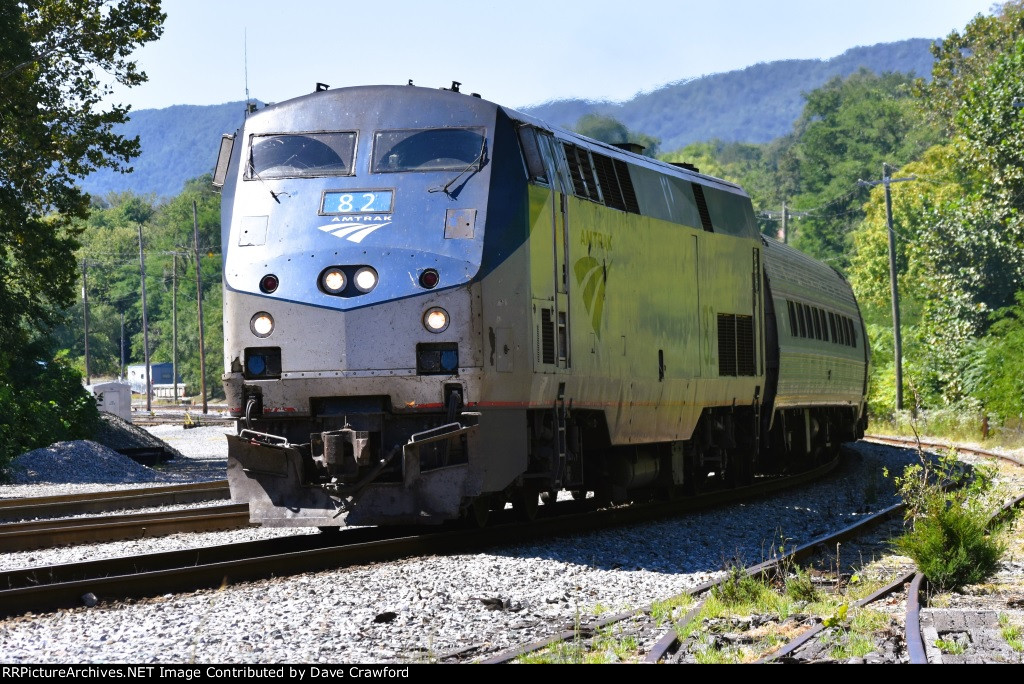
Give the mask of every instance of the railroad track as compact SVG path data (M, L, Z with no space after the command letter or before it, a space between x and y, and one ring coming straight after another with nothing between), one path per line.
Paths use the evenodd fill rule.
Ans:
M892 577L869 595L851 604L852 609L864 608L898 593L907 594L907 608L905 617L906 637L909 659L914 663L927 663L920 621L922 601L928 590L926 579L912 567L892 570ZM555 633L546 638L491 656L479 662L497 664L513 662L537 652L571 642L585 649L588 642L618 625L654 620L655 603L637 610L623 612ZM786 554L744 570L748 577L775 578L782 570L795 564L808 565L808 561L821 551L863 534L868 530L887 521L895 521L902 516L904 508L901 503L841 530L814 540ZM961 452L1007 460L1018 465L1024 465L1014 457L984 450L936 442L887 437L871 436L864 441L892 446L935 449L955 447ZM758 661L758 663L797 662L793 655L813 642L827 627L827 621L820 621L805 630L797 637ZM695 604L674 624L686 625L700 613L704 597L731 578L727 577L718 582L709 582L658 603L663 604L681 604L689 600ZM681 645L676 630L673 626L665 632L644 655L642 663L662 663ZM1004 516L1024 501L1023 495L1005 503L999 514Z
M773 479L747 487L677 500L596 510L592 500L559 502L552 507L572 512L540 517L528 525L505 521L515 512L506 510L496 526L479 529L445 527L437 530L386 528L357 528L340 530L338 534L302 535L259 541L11 571L0 573L0 615L8 616L81 605L84 596L91 596L90 601L108 601L222 587L226 584L336 568L356 564L392 561L411 556L446 554L474 551L500 544L512 544L556 535L576 535L604 528L626 525L722 504L802 484L832 471L838 460L797 476Z
M92 543L97 543L154 537L186 532L192 533L238 529L257 525L249 522L248 504L229 504L196 508L107 516L49 519L14 523L0 524L0 552L11 552Z
M28 520L38 518L53 518L113 511L214 501L230 498L227 480L205 482L132 489L26 498L0 499L0 520Z
M818 553L822 547L830 547L859 535L864 531L901 515L904 505L898 504L865 518L857 523L815 539L773 559L745 569L744 573L750 577L774 577L794 562L804 562ZM655 603L635 610L621 612L569 630L564 630L542 639L491 656L479 662L486 664L501 664L513 662L523 657L564 642L586 640L617 625L632 621L654 621ZM677 623L683 626L695 618L700 611L703 597L729 579L725 578L719 581L704 583L683 593L658 602L662 604L684 603L691 600L694 604ZM676 629L672 626L667 629L662 628L663 635L646 654L642 663L660 663L680 645Z
M978 456L989 457L1004 460L1020 466L1024 467L1024 461L1010 455L963 445L902 437L871 435L865 435L864 442L909 448L919 447L926 449L949 449L954 448L959 452Z

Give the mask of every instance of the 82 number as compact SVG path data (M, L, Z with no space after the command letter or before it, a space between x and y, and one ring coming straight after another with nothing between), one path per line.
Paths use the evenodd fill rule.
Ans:
M354 203L356 200L355 196L351 194L343 194L338 197L338 205L336 211L340 213L347 213L355 211L366 212L372 211L377 198L374 193L362 193L361 197L363 201L361 208L355 210Z

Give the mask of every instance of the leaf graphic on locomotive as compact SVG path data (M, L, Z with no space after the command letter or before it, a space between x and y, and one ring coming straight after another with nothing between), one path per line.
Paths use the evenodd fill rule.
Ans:
M593 330L599 340L601 335L600 329L602 320L607 274L607 264L591 256L585 256L576 261L573 268L577 283L584 290L582 295L585 308L590 315Z

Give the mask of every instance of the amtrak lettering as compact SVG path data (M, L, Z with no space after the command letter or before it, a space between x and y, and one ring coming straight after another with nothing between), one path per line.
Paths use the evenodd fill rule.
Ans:
M602 233L589 229L581 229L580 234L579 244L586 246L589 254L591 250L595 246L605 251L611 251L612 247L612 237L610 234Z

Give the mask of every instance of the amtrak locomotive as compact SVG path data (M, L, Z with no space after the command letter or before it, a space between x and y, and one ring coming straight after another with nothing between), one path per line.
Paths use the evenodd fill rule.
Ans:
M451 90L392 85L325 89L250 113L239 132L223 137L214 182L222 188L224 277L225 391L239 434L229 436L228 476L234 500L249 502L252 520L269 526L434 523L465 517L480 523L508 503L527 519L560 490L610 501L746 483L756 476L813 464L864 433L868 351L864 325L850 285L837 271L757 232L750 198L734 184L569 132L473 95Z

